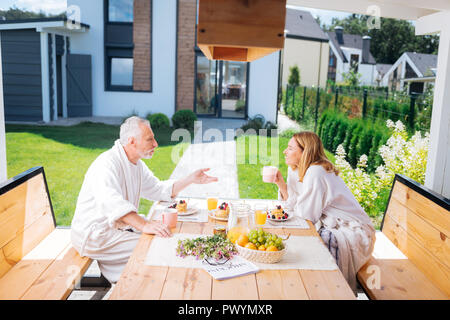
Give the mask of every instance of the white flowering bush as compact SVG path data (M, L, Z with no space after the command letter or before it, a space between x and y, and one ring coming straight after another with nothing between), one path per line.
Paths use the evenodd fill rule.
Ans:
M340 171L340 175L359 203L370 216L377 216L384 211L385 201L377 201L382 196L387 194L392 185L393 180L396 173L402 174L422 184L424 183L427 157L429 145L429 135L427 132L423 138L421 133L417 132L409 139L404 124L400 121L394 122L387 119L386 124L389 129L393 130L391 137L387 140L386 144L380 147L378 151L385 164L378 166L375 174L367 174L367 156L363 154L360 158L356 168L354 170L346 159L346 152L341 144L336 151L336 166Z

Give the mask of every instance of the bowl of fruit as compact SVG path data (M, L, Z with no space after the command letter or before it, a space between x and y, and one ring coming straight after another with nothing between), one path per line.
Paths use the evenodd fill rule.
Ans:
M268 233L261 228L251 230L246 234L242 234L235 243L237 250L242 257L248 260L261 263L276 263L280 261L286 252L286 246L284 242L284 239L275 234Z

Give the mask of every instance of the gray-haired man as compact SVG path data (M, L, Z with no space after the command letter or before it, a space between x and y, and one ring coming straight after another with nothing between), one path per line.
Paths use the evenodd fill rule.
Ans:
M171 232L164 224L157 222L150 222L137 214L139 203L141 197L151 200L171 200L182 190L192 183L203 184L214 182L218 179L204 174L209 169L200 169L177 181L172 180L160 181L140 159L145 158L150 159L158 145L148 121L137 117L130 117L120 127L120 137L111 149L103 153L92 163L87 172L79 194L74 217L72 221L71 236L73 245L81 255L97 260L102 274L112 283L117 282L139 238L141 233L154 234L164 237L171 236ZM129 232L134 230L139 232Z

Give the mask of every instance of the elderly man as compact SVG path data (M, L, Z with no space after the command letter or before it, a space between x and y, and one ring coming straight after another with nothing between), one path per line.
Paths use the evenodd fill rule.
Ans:
M73 245L82 256L87 256L97 261L103 275L112 283L116 283L140 237L140 233L153 234L164 237L171 237L171 232L164 224L157 222L150 222L137 213L140 197L152 200L170 200L176 197L178 193L192 183L203 184L214 182L219 179L204 174L209 169L200 169L177 181L170 180L160 181L140 159L145 158L150 159L158 145L148 121L137 117L130 117L120 126L120 137L111 149L103 153L92 163L87 172L80 191L72 224L71 236Z

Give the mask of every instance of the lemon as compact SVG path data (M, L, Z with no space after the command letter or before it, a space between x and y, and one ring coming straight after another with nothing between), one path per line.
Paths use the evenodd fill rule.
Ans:
M278 248L275 246L272 245L270 246L265 250L268 251L278 251Z
M263 245L262 245L258 247L258 250L261 251L266 251L266 247Z
M250 242L248 242L245 246L245 248L252 249L252 250L256 250L258 248L255 246L256 245Z

